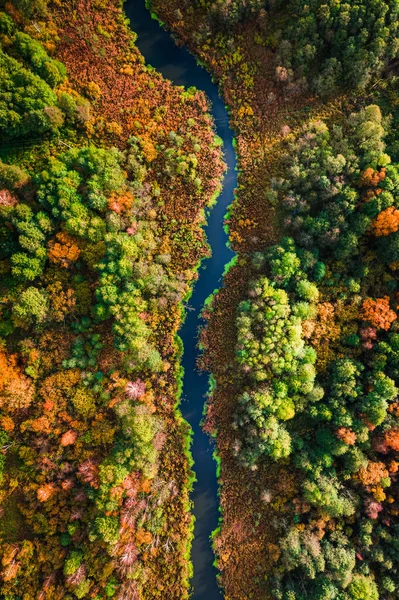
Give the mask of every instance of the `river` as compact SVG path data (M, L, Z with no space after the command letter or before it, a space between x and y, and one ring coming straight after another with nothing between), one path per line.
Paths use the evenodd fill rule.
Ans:
M192 557L194 572L192 583L193 589L193 600L221 600L222 594L216 580L217 571L213 564L214 558L209 537L217 525L219 519L216 468L209 439L200 428L204 401L208 388L208 376L196 370L197 348L197 329L200 324L199 315L206 299L220 284L224 268L235 254L226 246L227 236L223 229L223 219L228 206L233 200L234 190L237 184L235 152L233 146L233 133L229 127L227 111L218 93L218 86L212 82L210 74L196 63L195 58L184 48L176 46L170 34L161 28L146 9L145 0L126 0L125 11L133 30L139 35L136 44L147 62L176 85L193 86L206 93L212 104L212 113L215 121L217 133L223 141L224 157L227 167L222 190L217 203L210 212L205 230L213 255L203 263L189 303L190 307L180 333L184 347L182 362L184 369L183 391L181 408L183 416L190 424L194 432L191 450L195 462L194 469L197 478L192 494L194 506L195 524Z

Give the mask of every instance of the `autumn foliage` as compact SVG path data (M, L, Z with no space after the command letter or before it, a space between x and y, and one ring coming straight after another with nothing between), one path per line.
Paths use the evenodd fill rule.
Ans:
M379 213L379 214L373 222L372 225L373 229L373 233L378 237L387 236L399 230L399 210L392 206Z
M7 206L14 206L17 202L17 200L16 196L6 189L2 189L4 190L0 190L0 205Z
M369 322L377 329L388 330L393 322L397 319L397 315L390 307L390 299L388 295L384 297L375 299L368 298L363 301L361 315L364 320Z
M390 429L384 433L381 437L377 438L375 442L375 446L378 451L385 454L391 451L399 452L399 428L395 427Z
M5 411L11 414L16 410L29 407L34 397L34 388L30 379L24 375L22 371L17 364L17 357L14 355L7 355L6 351L0 345L0 408Z
M123 194L112 194L108 201L108 205L111 210L116 212L116 213L120 214L131 208L134 199L131 193L126 192Z
M388 470L383 462L374 462L370 461L366 467L360 469L358 476L361 483L366 486L373 485L380 483L381 479L388 476Z
M58 232L56 235L54 240L50 241L48 253L49 260L63 268L68 268L72 262L74 262L79 258L80 250L74 240L74 238L65 232Z
M361 177L360 181L362 186L367 187L377 187L380 183L380 182L385 180L386 174L386 169L382 168L379 172L370 167L368 167L361 173Z
M346 443L347 445L352 446L355 444L357 438L356 433L349 428L344 427L340 427L336 432L337 437Z

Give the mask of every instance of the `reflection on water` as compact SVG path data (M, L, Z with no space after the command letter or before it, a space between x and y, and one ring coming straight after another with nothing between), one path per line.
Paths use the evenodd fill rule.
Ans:
M227 237L223 229L223 218L227 208L233 199L233 193L236 186L235 155L232 142L233 135L228 125L228 116L222 100L218 97L218 89L207 72L196 64L195 59L184 49L175 45L170 35L158 26L145 7L145 0L127 0L125 10L134 31L138 34L137 45L149 65L150 64L176 85L194 86L206 92L212 103L212 112L214 116L218 135L223 139L225 159L228 166L222 193L219 197L217 205L212 209L206 229L207 237L212 249L212 257L203 263L190 303L192 310L188 311L186 320L180 332L184 347L182 363L185 370L183 385L183 399L181 407L183 415L193 428L194 434L192 453L195 462L194 469L197 477L192 496L194 503L194 514L196 518L192 555L194 569L193 586L193 600L221 600L222 596L216 582L217 571L212 565L214 558L209 537L218 524L218 508L216 467L208 437L203 433L199 425L202 415L204 398L208 388L208 379L206 375L198 373L195 367L197 355L196 340L197 327L200 323L198 316L206 298L219 286L225 264L231 260L233 253L226 245Z

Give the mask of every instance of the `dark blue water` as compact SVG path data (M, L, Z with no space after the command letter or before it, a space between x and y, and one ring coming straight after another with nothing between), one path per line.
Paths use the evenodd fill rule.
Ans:
M171 36L159 26L145 6L145 0L127 0L125 4L126 14L130 20L132 29L138 34L137 45L147 62L176 85L193 86L205 92L212 103L212 111L216 124L217 134L223 139L225 160L228 167L223 184L223 190L209 216L206 232L212 251L212 257L203 262L189 305L185 322L179 333L185 346L182 361L184 369L182 412L184 417L191 425L194 433L192 452L197 480L193 490L194 514L196 519L192 552L194 575L192 583L194 600L221 600L222 596L216 581L217 570L212 565L214 558L209 537L218 524L218 507L216 465L213 459L209 439L202 431L200 424L205 396L208 389L208 376L196 371L197 346L197 329L201 322L198 317L206 299L220 284L224 267L235 254L226 246L227 236L223 229L223 220L227 207L233 200L233 195L237 182L235 169L236 161L233 145L233 134L228 125L228 114L209 73L198 65L192 55L185 49L175 45Z

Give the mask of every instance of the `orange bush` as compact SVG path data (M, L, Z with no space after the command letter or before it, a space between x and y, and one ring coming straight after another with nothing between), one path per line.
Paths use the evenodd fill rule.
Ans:
M119 214L123 213L130 209L133 203L133 199L134 199L132 194L128 192L124 192L123 194L119 194L113 193L110 197L108 201L108 205L109 209Z
M4 416L0 418L0 424L3 429L8 432L13 431L15 427L15 424L12 418L8 416Z
M16 363L16 359L14 355L7 355L0 345L0 408L6 409L10 412L17 409L27 408L32 402L34 394L34 388L31 380L22 373Z
M74 430L69 430L61 436L61 445L64 446L73 445L75 442L77 438L77 434Z
M50 483L48 483L38 488L36 494L37 492L37 497L40 502L45 502L48 500L55 494L56 490L54 484Z
M388 477L388 472L383 462L374 462L370 461L366 467L359 470L358 476L361 483L366 486L378 484L383 478Z
M37 433L46 434L50 434L53 430L53 423L47 416L41 416L37 418L24 421L20 426L20 431L23 433L28 430L31 430Z
M143 529L139 529L137 532L136 536L136 540L138 545L149 544L151 543L153 538L152 534L148 531L146 531Z
M394 311L390 309L390 298L387 296L374 300L370 298L365 299L362 306L361 316L364 320L369 322L378 329L388 330L393 322L397 319L397 315Z
M386 169L382 168L380 172L374 170L374 169L370 167L364 170L361 176L361 185L364 186L376 187L379 183L385 179L386 175Z
M48 256L50 261L55 263L64 268L68 268L72 262L74 262L79 258L80 250L76 244L74 238L65 232L58 232L56 235L56 240L50 240L49 245Z
M9 190L5 189L1 190L0 191L0 205L7 206L14 206L18 201L15 195L10 192Z
M322 344L327 338L330 342L339 339L341 331L340 325L336 323L335 310L334 306L328 302L318 304L318 318L314 330L313 337L315 345L321 342Z
M384 433L384 442L386 446L387 450L390 449L395 451L399 451L399 429L394 428Z
M336 432L336 436L347 444L351 446L355 444L357 437L355 433L349 428L344 427L340 427Z
M399 230L399 210L392 206L380 212L374 220L372 224L373 232L377 237L386 236Z
M389 405L388 410L389 413L394 415L395 417L399 417L399 402L395 401L397 402L393 402Z

